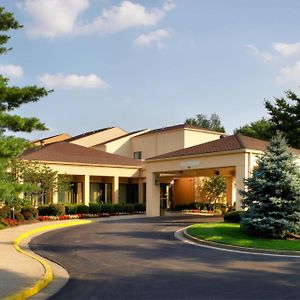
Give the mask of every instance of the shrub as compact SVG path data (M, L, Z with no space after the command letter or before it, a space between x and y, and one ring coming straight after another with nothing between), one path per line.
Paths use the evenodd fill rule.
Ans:
M8 206L6 205L1 208L0 209L0 218L4 218L4 219L12 217L11 216L11 208Z
M90 203L89 206L89 213L92 214L97 214L101 212L101 205L97 203Z
M129 213L133 213L134 211L134 204L131 204L128 203L124 204L124 212Z
M134 211L137 212L145 212L146 210L146 204L142 203L135 203L134 206Z
M125 212L124 205L123 203L118 203L113 205L114 207L114 212L119 213Z
M24 216L26 220L31 220L37 218L38 214L37 208L36 210L33 206L26 206L21 209L21 212Z
M224 221L227 222L236 223L240 223L241 219L241 215L245 212L241 211L231 211L233 212L226 213L224 216Z
M19 221L18 222L18 223L22 223L25 219L24 215L20 212L15 212L14 215L15 220Z
M56 216L60 216L65 214L65 208L63 204L51 204L50 203L49 208L52 209L53 213L52 215Z
M88 214L89 212L89 206L82 204L81 204L77 206L77 213L80 214Z
M77 208L78 206L74 204L65 204L65 213L68 215L73 215L77 214Z
M114 205L110 203L104 203L102 206L101 212L106 213L113 213L114 211Z
M51 215L51 213L50 209L48 205L40 205L38 208L38 212L39 216L47 216Z
M38 211L40 216L57 216L64 215L65 213L65 209L64 205L60 204L51 204L49 205L42 205L38 207Z

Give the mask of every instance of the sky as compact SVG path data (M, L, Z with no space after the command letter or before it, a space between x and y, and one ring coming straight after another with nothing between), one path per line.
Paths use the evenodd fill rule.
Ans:
M292 0L124 0L2 0L1 5L14 14L16 19L25 26L22 30L10 32L12 51L0 57L0 73L10 79L9 84L19 86L34 85L43 86L54 92L37 102L24 105L13 112L27 117L36 116L50 129L45 132L35 132L21 136L31 139L40 138L61 133L77 134L110 126L118 126L129 132L146 128L153 129L182 123L187 119L201 113L208 116L215 112L219 115L227 133L231 134L235 128L268 116L263 101L284 96L284 91L291 89L298 94L300 79L300 24L299 19L300 1Z

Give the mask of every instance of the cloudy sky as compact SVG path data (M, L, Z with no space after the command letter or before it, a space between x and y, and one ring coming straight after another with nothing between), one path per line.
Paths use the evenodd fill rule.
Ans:
M235 128L265 116L264 99L283 96L285 90L291 89L298 93L300 84L300 25L299 21L300 1L296 0L134 0L8 0L1 3L24 25L23 29L12 33L10 44L14 49L9 54L1 56L0 73L10 79L10 84L20 86L34 84L55 90L52 94L36 103L28 104L16 111L22 116L38 116L49 128L49 132L35 132L26 138L39 138L64 132L73 135L87 131L115 125L129 131L146 128L152 129L182 123L188 117L192 117L199 113L209 115L216 111L229 134Z

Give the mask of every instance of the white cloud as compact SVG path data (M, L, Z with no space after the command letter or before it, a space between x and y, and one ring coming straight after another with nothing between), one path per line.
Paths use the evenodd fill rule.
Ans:
M257 48L254 46L250 44L247 44L246 46L254 56L261 60L265 62L269 62L273 59L273 55L267 52L261 51Z
M15 65L10 64L4 65L1 64L0 67L0 73L4 75L4 76L8 76L10 78L21 78L23 75L23 71L22 67Z
M162 8L156 8L148 9L144 6L140 4L131 2L126 0L121 2L118 6L114 6L109 9L106 9L102 11L101 15L92 22L82 25L77 26L76 31L77 34L91 34L96 32L101 33L111 33L120 31L136 27L141 27L154 26L165 17L166 12L170 10L175 8L172 1L165 2Z
M38 77L38 79L42 85L45 85L46 87L53 88L84 88L88 89L97 88L105 88L107 85L100 77L94 74L86 75L68 74L70 75L58 74L53 75L49 74L45 74L43 75Z
M284 56L290 56L294 54L300 53L300 42L296 43L275 43L273 44L273 48L280 54Z
M132 2L128 0L123 1L118 5L113 6L108 9L104 9L99 16L92 21L84 22L78 19L82 12L89 8L90 4L90 0L26 0L22 7L25 12L31 17L32 23L26 26L28 34L35 37L43 37L52 38L69 34L89 35L95 33L112 33L136 27L141 27L154 26L165 17L167 12L175 8L174 3L170 0L165 1L161 8L148 8L140 4Z
M280 70L280 75L279 75L275 78L275 82L278 84L287 84L285 83L293 84L297 84L299 87L300 83L300 61L298 61L294 66L290 67L285 67Z
M137 39L134 40L134 44L138 46L146 46L150 45L154 43L160 45L160 41L163 39L168 38L170 35L170 31L167 29L159 29L159 30L152 32L148 34L144 34L140 35Z
M25 27L27 33L32 36L37 37L39 36L51 38L68 34L73 32L78 16L86 9L89 7L89 0L25 0L22 8L31 18L33 22Z

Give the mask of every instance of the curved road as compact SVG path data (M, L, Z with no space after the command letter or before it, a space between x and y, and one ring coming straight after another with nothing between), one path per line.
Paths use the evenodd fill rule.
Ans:
M63 289L50 299L191 299L300 299L300 258L277 257L227 252L186 244L174 238L174 231L193 223L206 220L202 217L188 216L177 217L147 218L116 221L105 220L86 225L50 232L33 239L30 245L32 249L41 255L59 263L67 269L70 275L70 280Z

